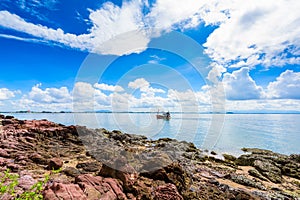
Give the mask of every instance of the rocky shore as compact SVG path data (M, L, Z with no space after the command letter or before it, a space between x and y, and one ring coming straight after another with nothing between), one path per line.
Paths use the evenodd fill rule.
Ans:
M49 178L43 186L41 193L44 199L49 200L61 199L68 200L82 200L144 199L167 200L196 199L300 199L300 155L283 155L266 150L245 148L245 153L237 158L231 155L224 154L222 160L211 153L206 153L197 148L191 143L165 138L157 140L150 140L143 136L123 133L119 131L108 131L104 129L90 129L79 126L66 126L43 120L19 120L12 117L0 115L0 179L2 186L9 185L11 180L3 178L8 168L10 174L14 174L18 177L13 193L0 191L0 200L18 199L36 183L44 179L46 174Z

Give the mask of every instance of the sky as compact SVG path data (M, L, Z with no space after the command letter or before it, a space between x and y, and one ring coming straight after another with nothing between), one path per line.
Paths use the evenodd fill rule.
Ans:
M189 112L221 112L225 111L240 112L300 112L300 0L253 0L249 1L229 0L188 0L182 1L160 0L133 0L121 1L87 0L83 1L77 0L70 1L64 0L0 0L0 111L18 111L22 110L41 111L150 111L163 110Z

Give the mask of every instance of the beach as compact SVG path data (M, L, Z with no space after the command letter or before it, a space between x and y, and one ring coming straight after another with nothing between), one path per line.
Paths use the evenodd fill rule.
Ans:
M40 192L44 199L300 199L300 154L285 155L266 150L254 148L243 148L244 154L238 157L199 149L192 143L169 138L162 138L155 140L149 139L145 136L126 133L117 130L111 131L104 129L90 129L83 126L67 126L44 120L19 120L9 116L1 115L1 129L0 176L4 175L5 171L9 168L9 173L17 175L17 184L14 188L14 193L8 192L1 194L1 199L14 199L30 189L35 183L44 179L45 175L49 175L49 180L44 184ZM9 184L9 179L2 184Z

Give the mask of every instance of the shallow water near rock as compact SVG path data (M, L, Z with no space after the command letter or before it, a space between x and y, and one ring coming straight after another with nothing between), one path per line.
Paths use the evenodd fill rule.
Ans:
M109 130L120 130L124 132L144 135L151 139L155 139L167 137L179 140L185 140L194 143L197 147L202 148L203 143L212 125L212 119L214 119L212 114L172 114L172 119L168 121L161 120L157 120L154 113L60 113L12 113L16 118L23 119L47 119L54 122L69 125L76 124L86 126L90 128L105 128ZM266 149L285 154L300 153L300 147L298 143L300 140L300 114L231 114L220 116L220 121L214 122L220 126L216 129L222 128L214 138L213 145L210 149L220 153L229 153L235 155L241 155L241 147L254 147Z

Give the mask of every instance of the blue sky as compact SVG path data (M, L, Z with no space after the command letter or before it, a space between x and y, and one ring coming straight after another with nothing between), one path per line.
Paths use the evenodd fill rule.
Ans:
M295 0L270 2L254 0L247 2L241 2L237 0L213 1L204 0L198 1L190 0L179 2L168 0L95 1L89 0L84 1L46 0L41 2L36 0L2 0L0 6L0 111L34 110L38 111L49 110L53 111L70 110L80 111L93 110L138 111L154 111L158 108L178 111L300 111L300 26L299 1Z

